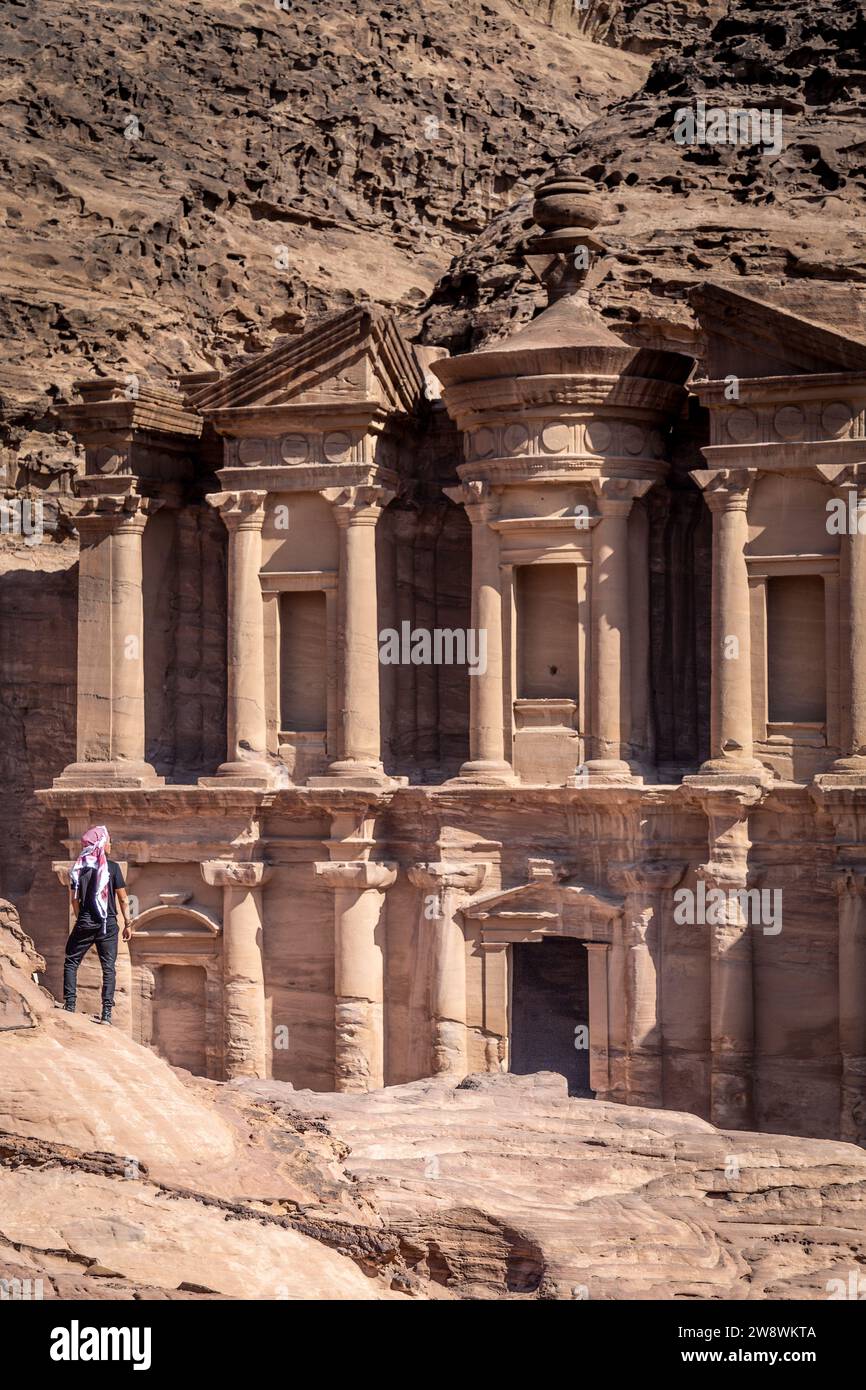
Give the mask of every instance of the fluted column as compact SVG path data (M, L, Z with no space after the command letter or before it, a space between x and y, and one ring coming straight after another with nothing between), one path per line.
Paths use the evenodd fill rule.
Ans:
M222 930L224 1009L224 1074L227 1081L237 1077L267 1078L271 1071L271 1050L267 1036L263 952L263 924L261 890L270 875L271 867L262 862L204 861L201 868L205 883L223 888L223 926Z
M412 883L437 899L435 916L429 916L425 908L421 915L421 929L430 931L432 938L430 992L431 1053L432 1073L464 1077L468 1070L466 940L459 915L461 898L477 891L481 887L488 865L484 863L467 864L439 861L420 864L409 869L409 877Z
M396 879L396 865L360 859L317 862L315 872L334 891L335 933L335 1090L343 1092L364 1092L384 1086L384 962L381 919L385 891Z
M321 495L331 504L339 531L339 586L340 638L338 648L341 661L337 756L324 777L309 778L308 786L339 784L354 787L376 787L389 784L381 762L380 706L379 684L380 674L376 552L376 527L380 514L394 494L377 486L324 489Z
M498 515L499 499L487 483L467 482L460 487L443 489L447 497L464 506L472 527L472 593L471 616L472 628L485 645L485 663L470 675L470 758L461 768L458 779L483 784L511 784L517 780L506 754L502 617L502 597L499 536L490 524Z
M161 502L132 495L89 498L81 507L75 519L80 539L78 605L78 684L76 762L63 770L58 784L139 786L161 782L145 757L144 618L142 584L142 537L148 515L159 507Z
M665 862L616 866L609 875L612 885L626 895L622 923L624 953L625 1021L624 1054L624 1090L627 1103L657 1108L663 1107L663 1034L661 994L664 896L682 877L685 865Z
M763 774L762 764L754 757L752 709L751 620L746 546L748 539L747 509L753 476L745 471L705 470L691 474L703 489L705 500L713 515L712 632L711 758L701 767L701 774Z
M205 785L228 777L252 786L268 786L274 778L268 759L264 655L264 611L260 580L262 557L262 528L267 494L262 491L210 494L207 499L220 514L228 532L227 655L227 758L218 771L218 779L201 779Z
M866 899L866 865L841 867L834 876L834 886L838 896L838 979L839 1047L841 1064L840 1139L866 1145Z
M600 519L593 530L592 575L592 618L590 728L592 756L585 764L591 782L619 782L632 779L633 773L628 760L631 754L631 707L629 569L629 516L634 500L649 490L653 482L601 477L594 482Z

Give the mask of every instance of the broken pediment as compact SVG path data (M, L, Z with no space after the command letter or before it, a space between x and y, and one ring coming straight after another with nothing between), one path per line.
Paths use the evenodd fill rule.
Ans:
M424 378L412 347L404 340L391 313L382 309L358 307L322 318L301 335L281 340L274 348L192 391L189 403L206 417L225 412L299 406L322 407L361 404L377 405L388 411L409 415L416 410L424 388Z
M534 878L528 883L474 899L463 908L463 916L479 922L483 945L494 947L522 941L540 940L546 935L569 936L587 940L607 941L611 939L613 923L622 914L623 902L621 898L579 883L565 882L552 877L546 879Z
M866 302L853 298L851 286L812 284L799 290L762 282L750 283L749 294L728 285L706 282L691 292L690 302L697 314L706 342L704 357L707 378L715 381L731 375L743 378L866 370Z

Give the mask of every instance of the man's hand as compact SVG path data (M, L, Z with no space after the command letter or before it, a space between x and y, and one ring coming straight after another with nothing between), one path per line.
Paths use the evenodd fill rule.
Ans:
M133 934L134 928L131 921L127 920L124 925L122 933L122 939L126 942L128 942Z

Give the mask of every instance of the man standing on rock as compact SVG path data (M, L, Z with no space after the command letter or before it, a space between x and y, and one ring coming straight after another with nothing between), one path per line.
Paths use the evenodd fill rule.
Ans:
M78 967L89 948L95 945L101 964L103 980L101 1024L110 1025L114 998L118 941L117 905L119 905L124 926L124 939L128 940L131 929L131 916L124 878L119 863L108 858L111 848L109 833L105 826L97 826L88 830L82 838L82 849L70 873L70 896L77 918L66 945L64 969L64 1009L75 1012Z

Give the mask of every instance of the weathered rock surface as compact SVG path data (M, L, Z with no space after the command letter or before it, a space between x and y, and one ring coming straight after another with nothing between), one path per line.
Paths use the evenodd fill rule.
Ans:
M718 1131L695 1117L569 1099L559 1076L472 1076L458 1086L443 1078L359 1096L299 1092L277 1082L207 1083L177 1072L118 1032L61 1012L32 978L42 962L4 904L0 930L0 1277L43 1280L45 1297L406 1298L821 1298L866 1257L866 1153L850 1144Z
M689 291L702 280L726 281L821 322L839 326L861 340L866 338L866 228L864 219L866 115L862 58L866 13L860 0L829 7L736 0L721 13L711 11L712 26L701 31L696 15L671 49L659 55L640 91L612 101L606 113L584 130L561 165L607 189L607 211L597 234L608 251L594 265L589 282L593 302L628 341L661 345L701 355L702 345L688 301ZM531 199L525 194L490 226L441 281L424 316L424 340L463 351L529 318L541 299L540 289L520 262L518 246L531 224ZM708 107L756 109L780 113L781 149L775 154L750 144L679 144L674 138L674 113L703 97Z
M94 371L168 373L221 363L295 329L307 315L361 296L409 307L420 305L455 254L610 101L640 86L648 61L549 27L546 3L518 7L501 0L469 7L452 0L347 7L308 0L227 0L181 7L103 0L83 8L7 5L2 19L5 222L0 335L12 348L0 378L14 441L16 424L42 412L78 376Z

